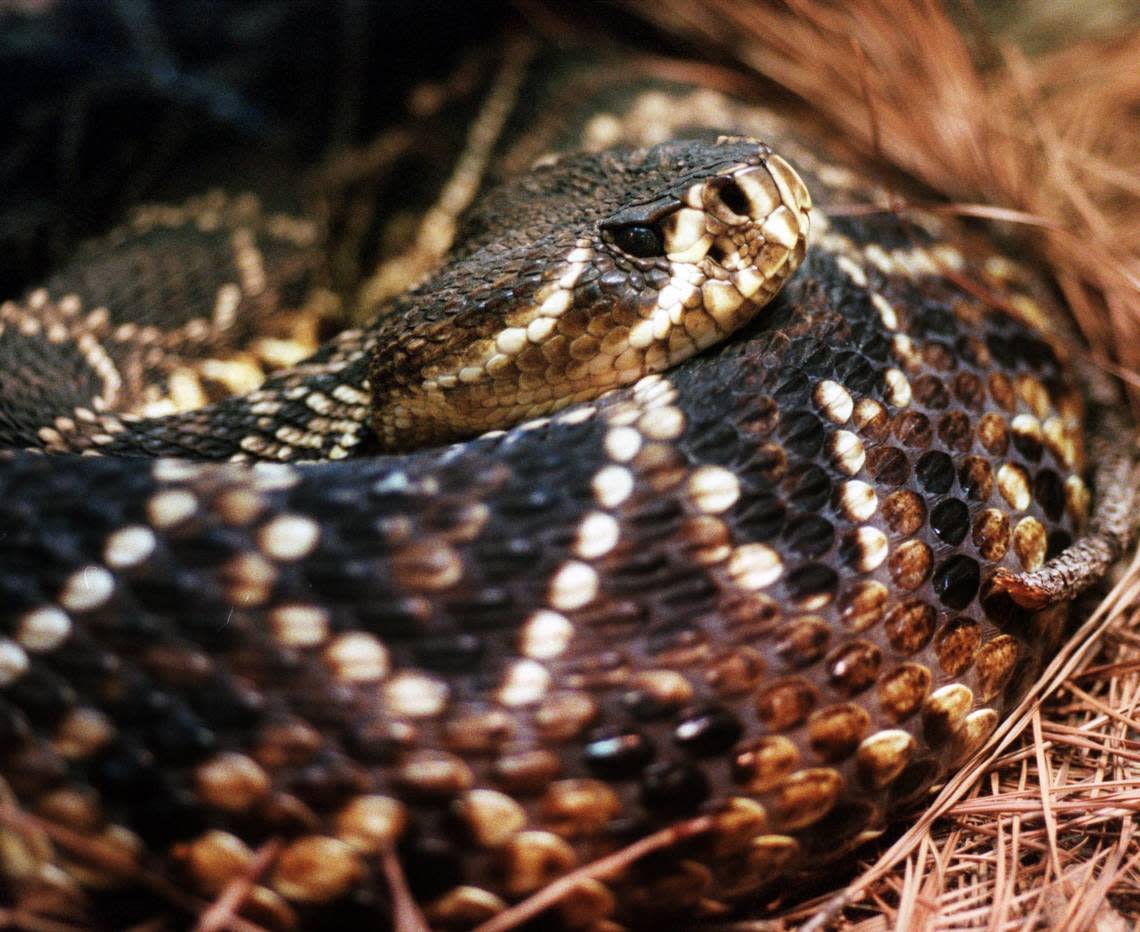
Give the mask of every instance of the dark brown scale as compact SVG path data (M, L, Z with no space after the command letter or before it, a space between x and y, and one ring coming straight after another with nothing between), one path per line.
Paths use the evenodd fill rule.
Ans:
M881 582L869 580L861 580L855 583L842 594L838 602L840 618L844 625L853 632L861 631L876 625L883 618L889 595L887 588Z
M789 596L793 601L805 607L809 607L816 602L829 602L834 595L838 584L838 572L827 565L816 563L810 563L801 566L792 571L787 578L785 586Z
M954 393L957 399L970 410L976 411L982 407L985 389L982 381L978 375L972 372L961 372L954 379Z
M657 755L654 746L645 736L635 731L610 728L604 728L588 734L584 750L584 759L590 771L601 777L613 780L633 776L639 773Z
M789 666L796 667L808 666L820 659L827 647L831 634L830 628L823 620L816 617L809 616L796 619L781 628L777 634L776 649L779 655Z
M756 696L756 710L762 723L773 732L785 732L803 723L816 703L818 693L806 680L795 678L786 678L761 687Z
M912 391L914 400L928 409L939 410L945 409L950 403L950 397L941 378L932 374L925 374L912 382ZM925 362L929 365L940 370L950 369L954 361L944 355L946 351L938 344L929 344L930 349L924 352Z
M891 611L885 620L885 628L891 647L901 655L908 656L916 653L928 644L935 630L937 622L937 613L933 607L921 601L911 600L901 604Z
M922 498L911 490L904 489L893 492L884 499L882 507L883 516L891 530L897 535L905 537L916 533L923 525L926 520L927 507Z
M830 654L827 663L827 668L832 685L842 694L852 696L871 686L877 677L881 664L881 651L875 644L865 641L854 641Z
M436 927L467 930L585 863L698 813L713 818L712 831L648 858L540 917L542 928L572 927L574 908L631 928L692 924L780 891L782 877L818 869L923 795L986 738L973 728L1004 715L1064 632L1066 606L1033 614L993 595L995 573L1038 566L1083 532L1082 461L1040 426L1078 411L1072 378L1043 339L950 281L879 268L862 250L931 246L923 227L878 214L829 220L845 258L813 246L794 280L743 333L667 374L566 410L542 425L398 457L377 456L360 393L369 373L368 335L347 336L268 384L280 410L243 395L184 415L127 425L106 447L138 454L278 460L277 468L6 454L0 476L0 778L22 807L96 840L107 825L140 839L148 864L192 896L212 898L245 873L258 846L276 837L284 850L255 882L259 903L242 916L277 928L390 928L393 910L379 856L394 849L416 900ZM481 243L499 243L441 293L397 300L429 304L472 296L472 318L492 341L522 295L537 292L562 254L531 249L536 229L562 231L545 198L558 166L504 188L472 213L454 255L469 259ZM19 343L6 330L0 363L50 354L83 374L37 401L2 383L0 440L22 448L98 381L69 344ZM670 279L654 258L587 262L576 284L589 299L615 301L618 324L651 311ZM124 247L97 247L68 272L81 285L98 270L153 269L171 240L218 252L227 241L175 229ZM254 225L274 295L293 296L308 281L313 252ZM570 95L565 120L626 114L649 85L622 78L609 96ZM196 280L178 314L215 297L228 265L186 261ZM820 203L851 202L815 177L811 146L781 139ZM528 163L554 143L549 138L501 142L491 164ZM969 280L992 251L945 225ZM616 203L628 154L611 154L600 183ZM566 332L611 347L621 340L569 314ZM675 97L677 119L696 127L701 114L685 111L686 87L655 86ZM63 443L90 448L104 425L77 428ZM565 183L588 214L592 188L570 172ZM896 309L897 331L884 322L870 289ZM325 455L343 440L346 461L289 465ZM86 890L98 906L138 891ZM538 355L561 366L576 350L558 345ZM61 852L56 867L82 887L84 879ZM864 288L844 269L853 262L869 280ZM169 308L160 322L172 328L185 319ZM627 124L620 144L646 142ZM554 136L576 138L569 121Z
M1043 448L1039 436L1034 434L1014 429L1012 433L1013 446L1029 463L1035 463L1041 459Z
M924 490L928 493L935 495L947 492L951 489L955 478L954 465L949 455L941 451L932 451L919 458L916 468L917 477Z
M989 412L978 419L977 430L978 439L987 452L997 456L1004 455L1008 447L1008 433L1004 419L1001 415L994 412Z
M918 711L929 690L932 678L929 667L913 663L905 663L881 676L877 688L879 705L890 722L901 722Z
M932 583L939 598L946 606L955 609L962 609L970 603L977 593L980 582L980 571L976 559L963 555L956 555L943 562L935 571Z
M942 673L951 676L958 676L970 666L981 640L981 632L978 623L968 618L955 618L942 627L935 641L934 647Z
M841 761L853 753L866 733L870 723L870 717L861 706L847 703L820 710L811 717L808 727L809 743L819 759L825 762Z
M902 544L893 551L889 560L890 574L897 587L906 592L917 590L929 577L932 569L933 557L930 546L923 541L913 540Z
M924 449L930 445L933 433L929 419L921 413L916 411L908 411L900 415L895 419L893 431L895 436L904 447L910 448ZM945 443L946 441L943 430L940 424L939 433Z
M960 544L965 537L969 530L969 510L965 503L957 499L947 498L935 505L930 514L930 525L941 541L952 546Z
M902 485L908 478L910 471L909 461L905 453L897 447L889 446L876 448L868 454L868 468L875 479L885 487Z
M1073 543L1073 538L1067 531L1055 531L1049 534L1046 555L1046 559L1050 560L1062 553L1067 548Z
M659 763L646 768L642 781L642 799L651 811L679 816L695 812L711 793L708 778L698 766L683 763L671 764Z
M968 499L979 502L984 502L989 499L993 488L993 467L989 461L977 456L969 456L961 459L958 471L958 480L960 487Z
M808 557L819 556L831 549L835 534L832 524L827 520L817 515L803 515L789 521L785 527L784 538L789 548L794 552Z
M988 386L990 394L994 401L1004 409L1011 412L1016 409L1016 398L1009 378L1002 373L996 372L991 374L988 380Z
M742 734L742 727L737 717L729 710L714 706L709 706L690 710L682 714L681 719L674 728L673 738L676 745L696 757L707 757L721 754L733 746Z
M961 452L970 451L973 440L973 430L970 418L966 413L958 411L946 414L939 420L937 430L939 439L948 449Z

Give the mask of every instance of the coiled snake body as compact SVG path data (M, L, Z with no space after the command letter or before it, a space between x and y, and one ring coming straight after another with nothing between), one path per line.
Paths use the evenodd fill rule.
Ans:
M605 929L716 912L853 847L980 745L1064 631L1065 604L1032 613L994 591L995 573L1034 570L1077 538L1087 517L1081 396L1039 324L1052 312L1017 265L935 217L828 216L827 204L873 202L882 192L788 136L781 119L716 94L606 71L606 97L581 95L545 136L596 150L521 173L468 210L445 265L366 328L349 330L253 392L164 417L185 359L303 299L314 265L314 226L213 196L180 208L148 208L0 317L0 506L0 773L5 891L88 889L108 927L146 913L139 887L210 899L248 875L241 914L269 928L381 928L393 921L393 894L380 866L391 851L433 928L471 928L571 871L665 826L705 814L700 832L601 879L585 879L543 917L548 926ZM474 133L476 175L543 154L542 144L487 143ZM749 137L760 137L794 164L817 202L807 256L808 196L788 164ZM488 120L514 102L506 67ZM484 437L437 445L523 419Z

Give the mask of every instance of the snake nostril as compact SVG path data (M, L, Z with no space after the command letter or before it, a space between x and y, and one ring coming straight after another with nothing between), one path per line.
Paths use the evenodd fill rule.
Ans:
M750 216L751 204L747 195L735 181L730 180L718 189L718 194L722 203L734 213L741 216Z
M720 241L716 241L708 248L707 256L720 265L724 265L730 251Z

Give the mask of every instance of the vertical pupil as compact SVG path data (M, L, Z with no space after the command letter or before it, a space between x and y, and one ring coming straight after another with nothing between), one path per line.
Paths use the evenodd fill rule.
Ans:
M659 233L651 227L643 225L631 225L620 229L615 232L615 242L624 252L637 257L648 257L662 254L662 243Z

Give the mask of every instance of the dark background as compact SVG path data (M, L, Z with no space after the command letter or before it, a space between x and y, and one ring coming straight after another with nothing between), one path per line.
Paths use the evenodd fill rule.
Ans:
M425 0L0 0L0 300L17 296L68 255L78 241L112 224L130 204L149 199L180 196L228 180L215 169L270 154L276 164L310 165L337 147L362 142L399 117L409 88L421 80L446 74L461 48L486 40L502 27L511 10L505 2Z

